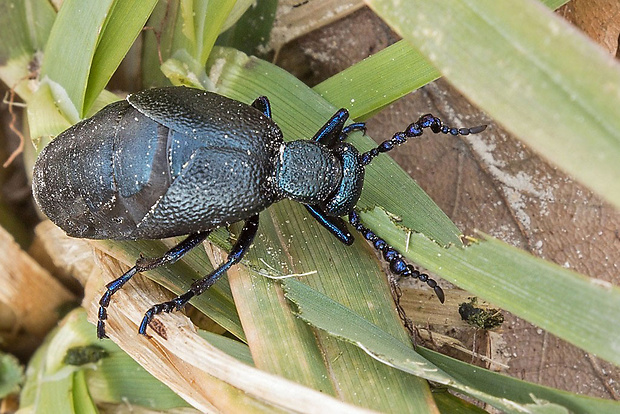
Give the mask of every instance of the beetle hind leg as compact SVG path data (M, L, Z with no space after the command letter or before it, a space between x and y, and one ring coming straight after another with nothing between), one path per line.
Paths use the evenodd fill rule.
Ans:
M135 274L154 269L161 266L174 263L207 238L209 232L198 232L190 235L167 252L163 256L155 258L144 258L142 257L137 260L135 265L120 277L111 282L106 285L107 290L100 299L99 304L97 331L97 337L100 339L106 338L105 331L105 321L107 318L107 308L113 295L123 287Z
M363 235L366 240L370 241L373 247L381 252L384 258L389 264L391 272L402 277L414 277L425 283L431 287L441 303L444 303L445 297L443 290L434 279L430 278L427 274L421 272L412 265L406 263L402 256L403 255L376 235L369 229L362 224L358 213L354 210L349 213L349 222Z
M164 312L170 312L174 310L180 310L188 303L190 299L201 294L215 283L222 275L227 270L232 266L240 261L250 247L257 232L259 221L258 214L251 217L246 221L237 241L231 250L226 261L212 272L203 278L193 283L188 291L169 301L154 305L145 314L138 331L141 334L145 335L147 327L155 315Z

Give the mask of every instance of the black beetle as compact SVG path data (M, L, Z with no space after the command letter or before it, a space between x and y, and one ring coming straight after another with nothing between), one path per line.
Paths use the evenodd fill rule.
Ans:
M258 97L251 106L214 93L186 87L166 87L138 92L107 106L92 117L76 124L58 136L38 155L33 174L33 193L40 208L53 222L73 237L99 239L155 239L184 235L189 236L160 258L139 258L134 267L108 285L100 303L97 333L100 338L105 337L104 325L111 296L135 274L176 261L206 238L215 228L244 220L245 224L226 261L204 278L193 283L189 291L168 302L157 304L147 311L138 332L144 334L149 323L156 314L182 308L192 297L205 291L230 267L241 259L250 246L257 231L259 212L275 202L287 198L303 203L314 218L345 244L350 245L354 240L341 216L348 215L350 224L381 252L396 275L416 277L428 284L443 303L444 293L435 281L403 260L401 254L363 225L354 207L361 194L365 167L378 154L389 151L409 138L420 136L426 127L435 133L462 135L481 132L486 126L456 129L444 126L439 118L427 114L372 150L361 154L351 145L344 141L349 133L356 130L366 131L363 122L346 125L348 110L341 109L309 140L284 142L279 128L271 119L271 109L267 97Z

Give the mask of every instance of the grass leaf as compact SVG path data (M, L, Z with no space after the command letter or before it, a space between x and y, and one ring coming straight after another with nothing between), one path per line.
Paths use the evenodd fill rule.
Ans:
M407 257L436 274L473 294L501 307L567 341L610 362L620 365L620 326L616 322L616 315L620 313L620 288L598 279L590 278L535 257L521 250L484 235L482 240L465 248L442 248L420 234L408 234L395 226L387 215L372 215L363 213L362 218L371 228L376 229L386 241L399 250ZM404 249L409 236L409 250Z
M301 318L336 337L354 344L377 359L391 366L453 389L490 404L503 412L519 414L524 412L541 413L548 409L561 410L558 412L609 413L616 412L620 407L618 402L586 397L526 382L480 368L422 348L418 348L419 353L407 346L376 326L318 292L295 280L286 280L285 285L286 296L296 304ZM438 363L431 362L429 358Z
M442 74L474 103L521 140L616 206L620 206L620 130L620 117L615 113L620 104L620 64L575 28L535 0L525 0L518 2L498 2L491 0L454 0L438 2L407 0L396 8L390 0L368 0L367 4L409 42L421 51Z
M73 111L64 112L73 118L74 111L80 119L84 116L112 75L142 29L146 20L156 1L152 0L145 1L137 0L126 1L118 0L66 0L58 14L49 36L41 69L41 78L45 81L51 83L57 99L66 96L74 107ZM73 123L78 120L70 118Z

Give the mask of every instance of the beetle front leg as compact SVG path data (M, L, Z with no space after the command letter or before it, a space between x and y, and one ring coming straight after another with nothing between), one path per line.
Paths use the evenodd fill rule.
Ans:
M340 217L330 217L318 206L304 205L309 212L317 221L320 224L333 234L336 238L344 244L350 246L355 240L348 230L346 224Z
M343 128L340 137L339 136L340 141L344 141L348 136L351 133L355 131L362 131L363 134L366 134L367 128L365 123L363 122L356 122L358 123L353 123L348 125Z
M233 265L239 262L248 250L252 243L257 232L259 221L259 216L258 214L251 217L246 221L237 241L231 250L226 261L212 272L203 278L193 283L188 291L183 294L178 296L170 301L155 305L146 312L138 331L140 334L145 335L147 327L155 315L164 312L170 312L173 310L180 310L188 303L190 299L201 294L215 283L222 275L227 270Z
M100 299L99 304L97 331L97 337L100 339L106 338L105 331L105 321L107 318L107 308L110 302L112 295L122 288L124 284L136 274L142 272L154 269L161 266L174 263L199 244L206 239L210 232L201 232L192 234L172 248L161 257L153 258L144 258L142 257L137 260L135 265L120 277L111 282L106 285L107 290Z
M259 110L267 117L271 119L272 117L271 106L269 101L267 97L265 96L259 96L251 105L251 106Z

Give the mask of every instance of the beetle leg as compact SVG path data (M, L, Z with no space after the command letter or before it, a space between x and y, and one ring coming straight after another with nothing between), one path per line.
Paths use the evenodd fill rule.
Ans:
M354 239L350 232L349 232L343 219L339 217L331 217L326 215L324 211L317 206L304 205L309 212L316 220L336 237L340 241L346 245L350 245L353 243Z
M367 129L365 123L363 122L359 122L357 123L353 123L348 125L343 128L341 134L339 138L340 141L344 141L348 136L351 132L358 131L362 131L363 134L365 134Z
M97 331L97 335L99 339L105 338L105 321L107 318L107 308L110 302L112 295L122 288L127 281L137 273L147 271L165 265L174 263L199 244L206 239L210 232L198 232L190 235L167 252L163 256L155 258L147 258L141 257L137 260L135 265L120 277L111 282L106 285L107 290L100 299L99 304Z
M259 110L267 117L271 119L272 118L271 107L270 103L267 97L263 96L259 96L251 105L251 106Z
M410 138L422 135L424 129L429 128L435 134L440 133L454 135L467 135L480 133L486 129L486 125L482 125L470 128L456 128L445 125L441 119L431 114L425 114L417 121L411 124L402 132L398 132L389 140L387 140L371 150L360 155L361 163L367 166L378 154L387 152L404 143Z
M389 263L390 269L393 273L400 276L417 278L433 289L440 302L444 304L445 296L443 291L436 281L431 278L426 274L421 272L412 265L406 263L403 259L402 254L376 235L361 223L359 214L354 210L349 213L349 222L363 235L366 240L370 241L374 248L382 252L384 259Z
M311 140L320 143L328 148L333 148L334 145L339 142L345 123L349 116L348 110L342 108L333 115L315 135Z
M222 275L227 270L233 265L239 262L248 250L252 243L257 232L259 221L259 215L257 214L247 219L237 241L231 250L226 261L208 275L192 284L190 290L178 296L170 301L157 304L150 308L145 314L138 331L141 334L145 335L147 327L155 315L164 312L170 312L173 310L180 310L188 303L190 299L201 294L215 283Z

